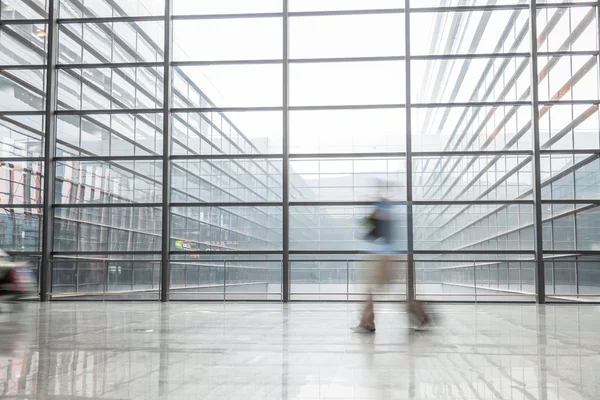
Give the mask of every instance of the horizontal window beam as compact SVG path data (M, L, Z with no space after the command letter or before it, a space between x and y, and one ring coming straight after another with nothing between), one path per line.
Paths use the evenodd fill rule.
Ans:
M48 20L46 19L38 18L40 19L4 19L0 20L0 27L3 26L10 26L27 25L31 25L48 24Z
M262 65L283 64L283 59L244 59L240 60L210 60L188 61L174 61L170 64L175 67L185 67L202 66L225 65Z
M59 18L57 21L59 25L70 24L89 24L112 23L116 23L123 22L127 23L148 22L165 22L165 16L117 16L115 17L101 17L67 18Z
M172 207L191 208L216 207L282 207L284 203L280 202L173 202L169 205Z
M284 155L280 154L262 154L258 153L248 154L243 153L233 154L228 154L222 153L220 154L210 154L202 155L204 154L182 155L171 155L170 158L173 161L183 161L190 160L188 161L199 160L224 160L265 159L282 159Z
M111 114L116 115L121 114L152 114L163 113L164 110L161 108L159 109L107 109L85 110L57 110L55 115L83 115L81 116L90 115L100 115Z
M126 203L85 203L57 204L53 204L53 209L82 208L161 208L163 203L138 203L128 202Z
M415 151L411 152L413 157L444 157L463 156L467 157L472 156L516 156L523 155L525 156L532 155L532 151L524 150L520 150L510 151L512 150L500 151L493 150L487 151L483 150L481 151L430 151L432 152L425 151L423 152L419 151Z
M179 108L172 108L171 111L173 113L198 113L221 112L241 112L264 111L283 111L283 107L277 106L269 106L267 107L201 107Z
M67 156L55 157L55 161L59 162L78 161L100 161L100 162L104 161L108 162L115 161L154 161L163 160L161 155L152 156L151 154L147 156Z
M300 153L290 154L288 158L293 159L333 159L362 158L370 158L374 159L387 158L401 158L406 156L406 152L398 152L364 153L360 152L358 153Z
M0 210L15 209L39 209L43 208L43 204L41 203L37 204L25 203L16 204L6 203L1 203L0 206Z
M245 19L268 18L283 18L284 14L281 12L266 12L262 13L239 13L217 14L176 14L171 17L172 21L199 20L208 20L235 19Z
M107 68L111 69L126 68L142 68L146 67L150 68L155 67L164 67L164 62L127 62L125 63L89 63L59 64L55 67L60 70L81 69L100 69Z
M282 255L283 252L279 250L274 251L272 250L216 250L194 251L173 251L173 250L168 253L174 255ZM183 261L181 260L173 260L176 261ZM272 261L278 261L277 259ZM212 261L217 261L216 259Z

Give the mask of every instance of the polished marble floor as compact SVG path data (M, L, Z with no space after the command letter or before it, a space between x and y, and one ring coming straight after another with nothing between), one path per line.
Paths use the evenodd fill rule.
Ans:
M377 304L377 333L368 335L352 333L349 328L357 323L360 304L294 303L289 305L258 303L146 303L56 302L48 304L28 304L24 313L0 315L0 399L329 399L545 399L553 400L600 399L600 307L592 305L433 305L436 327L427 333L411 333L401 304Z

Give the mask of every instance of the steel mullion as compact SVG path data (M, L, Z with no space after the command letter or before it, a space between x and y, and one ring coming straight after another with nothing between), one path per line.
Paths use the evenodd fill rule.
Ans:
M405 70L405 101L406 105L405 120L406 173L405 174L406 184L406 217L407 225L406 230L407 239L406 243L407 247L407 269L406 292L406 301L411 302L416 299L416 292L415 271L416 265L414 261L414 231L413 204L412 137L412 110L411 87L411 42L410 15L412 11L410 4L410 0L405 0L406 11L404 15L405 35L404 39L405 43L404 52L406 57Z
M45 110L45 119L44 124L45 130L44 153L43 207L41 259L39 275L40 283L40 301L45 302L50 300L52 277L52 255L54 243L54 215L53 206L55 195L55 172L56 140L57 136L56 115L58 89L56 64L58 59L58 25L57 21L59 9L59 0L48 0L49 11L48 20L44 22L47 26L47 56Z
M539 304L544 304L546 299L545 292L545 281L543 238L542 194L541 159L540 129L539 124L540 115L539 108L539 92L538 59L538 42L536 0L530 0L529 6L530 8L529 19L530 27L531 75L531 82L530 89L532 113L532 125L533 163L532 167L533 177L533 185L532 192L534 203L534 237L535 271L536 299Z
M172 139L173 135L171 113L171 106L173 91L173 87L172 68L170 64L173 57L173 22L171 18L173 10L173 0L165 0L164 27L163 85L164 89L163 96L163 146L162 157L163 171L162 175L163 179L162 188L162 218L161 267L161 283L160 298L161 302L168 302L169 298L171 279L170 251L171 231L171 172L172 164L170 158L172 150Z
M282 0L283 19L282 20L282 55L283 59L282 72L282 104L283 108L282 145L283 158L282 163L282 198L283 202L282 219L282 290L281 295L282 302L286 303L290 301L291 285L290 242L290 157L289 130L290 132L289 117L290 110L289 103L289 36L290 32L289 21L289 0Z

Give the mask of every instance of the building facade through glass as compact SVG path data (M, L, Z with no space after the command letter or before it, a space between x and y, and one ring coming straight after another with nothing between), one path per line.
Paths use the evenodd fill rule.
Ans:
M0 0L0 208L0 248L38 267L41 299L306 300L359 300L367 292L370 250L361 222L381 193L394 203L397 259L394 278L377 296L382 300L404 300L409 296L424 300L473 301L594 301L600 296L600 118L598 1L520 0L214 0Z

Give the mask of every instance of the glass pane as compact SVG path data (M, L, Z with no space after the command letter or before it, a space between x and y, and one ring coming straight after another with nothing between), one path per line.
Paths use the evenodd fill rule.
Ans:
M282 154L282 112L278 111L256 112L247 111L243 112L173 113L173 140L172 153L179 155L187 155L238 154Z
M539 10L537 24L539 33L541 29L548 33L538 50L543 52L566 51L586 51L598 49L598 33L595 7L573 7L569 8L547 8Z
M492 156L446 157L442 156L413 158L413 195L415 200L505 200L531 198L532 184L532 169L531 156L505 156Z
M172 256L171 271L171 299L180 300L281 300L281 255L214 255L208 254L178 254Z
M154 114L100 114L76 116L72 115L62 115L57 118L57 155L62 157L73 156L129 156L138 155L142 156L162 154L163 146L162 128L163 129L162 113Z
M13 70L9 71L0 71L0 111L41 111L45 109L45 71L41 70Z
M341 158L337 159L295 159L291 161L291 186L290 201L375 201L380 194L394 200L402 200L406 198L406 160L402 158L362 158L358 159Z
M290 65L290 106L345 105L403 104L405 100L405 69L404 62L386 61L384 62L347 62L294 64Z
M82 208L57 207L55 213L54 251L106 252L119 251L161 251L162 210L158 207L123 207L104 207Z
M599 98L598 75L597 61L596 56L556 56L552 57L538 57L538 69L540 78L539 91L539 97L540 101L549 100L557 101L558 100L594 100Z
M60 18L87 18L96 17L147 16L155 16L164 15L165 6L164 0L130 1L132 0L86 0L82 6L78 0L60 0Z
M258 0L248 1L230 0L208 1L186 0L172 0L173 4L173 11L174 15L198 15L207 14L211 15L222 14L264 13L282 12L282 0Z
M583 104L571 105L561 104L559 105L545 106L540 108L540 143L542 149L555 150L590 149L598 148L600 145L598 133L599 127L598 104Z
M404 14L386 14L382 15L365 15L302 17L290 17L290 58L324 58L347 57L388 56L399 56L404 54Z
M40 65L46 63L47 35L47 26L42 24L25 24L21 25L0 25L0 60L3 65Z
M43 128L44 116L2 116L0 119L0 157L39 157L43 155L44 126Z
M493 261L487 262L478 261L458 262L441 261L416 262L415 266L417 298L422 300L437 301L465 301L508 302L512 301L525 302L535 302L534 291L534 263L528 262Z
M162 161L127 161L119 160L118 162L80 161L73 161L57 162L56 170L55 204L114 203L157 203L162 201Z
M203 107L241 107L264 106L282 106L282 65L212 65L212 66L178 67L176 74L187 80L190 85L202 91L206 97L202 98Z
M419 0L418 7L423 8L444 7L448 7L465 6L464 2L461 0ZM528 4L526 0L496 0L492 5L507 5ZM487 6L491 3L487 0L474 0L469 3L470 5L477 6Z
M377 245L365 240L367 230L362 224L363 219L372 212L373 206L291 206L290 211L290 249L295 250L333 250L337 251L360 250L375 250ZM406 206L395 206L393 212L395 216L394 221L394 228L395 235L393 245L397 251L406 251Z
M529 11L525 9L518 10L504 10L484 11L415 13L411 14L411 51L413 55L458 54L468 54L522 52L528 52L530 44L528 38L528 19Z
M63 109L87 110L132 109L153 109L162 107L163 96L164 92L163 85L163 72L162 68L131 67L133 68L93 68L60 70L58 76L58 95L59 107Z
M282 18L253 18L245 19L235 18L237 19L195 20L175 20L173 24L173 32L175 45L174 52L174 60L191 60L196 61L221 60L282 59ZM192 38L205 38L200 44Z
M542 183L542 199L568 200L575 198L575 178L577 178L578 198L595 198L595 189L591 187L594 183L587 171L593 172L597 167L596 161L597 157L592 154L576 154L572 155L564 154L553 154L551 155L542 155L540 159ZM591 179L588 186L584 179Z
M406 125L404 108L394 109L330 110L290 111L289 124L291 153L356 153L400 152L405 150L405 135Z
M53 261L52 272L52 293L61 297L76 296L77 300L96 300L101 296L100 299L129 300L156 300L159 294L160 286L160 256L144 256L110 255L67 258L58 257Z
M163 60L164 25L160 22L109 22L105 23L64 24L60 26L59 35L59 64L81 63L159 62Z
M43 162L39 161L20 161L17 160L8 162L0 162L0 204L4 205L17 204L41 204L43 201L42 193L43 187Z
M581 211L575 214L576 234L576 241L577 250L591 250L596 251L600 249L599 244L598 237L600 237L600 207L589 205L591 206L585 207L585 211Z
M172 202L260 202L273 201L278 202L282 201L282 160L266 159L234 159L220 160L199 160L177 161L173 162L172 171Z
M45 0L35 0L24 2L21 0L4 0L0 9L0 19L3 20L39 19L48 17L48 2Z
M41 251L41 244L42 238L41 234L42 228L42 209L11 208L3 207L3 211L0 215L0 249L13 252L36 252Z
M282 208L274 206L264 207L233 206L229 207L174 207L171 213L172 219L171 250L214 251L243 250L281 250L282 242Z
M533 250L533 235L528 232L526 228L533 225L533 207L529 205L509 205L477 204L475 205L417 205L413 206L414 214L414 233L415 241L414 246L417 250Z
M529 59L525 58L494 58L490 59L478 58L476 59L435 60L420 60L412 61L411 77L412 89L411 96L413 103L509 102L526 101L530 98L529 89L530 80Z
M419 108L413 109L412 129L413 141L413 151L469 151L492 150L532 150L531 120L532 114L530 106L501 106L499 107L447 107Z
M348 10L388 9L400 8L404 7L404 0L321 0L289 0L289 12L304 11L325 11Z

